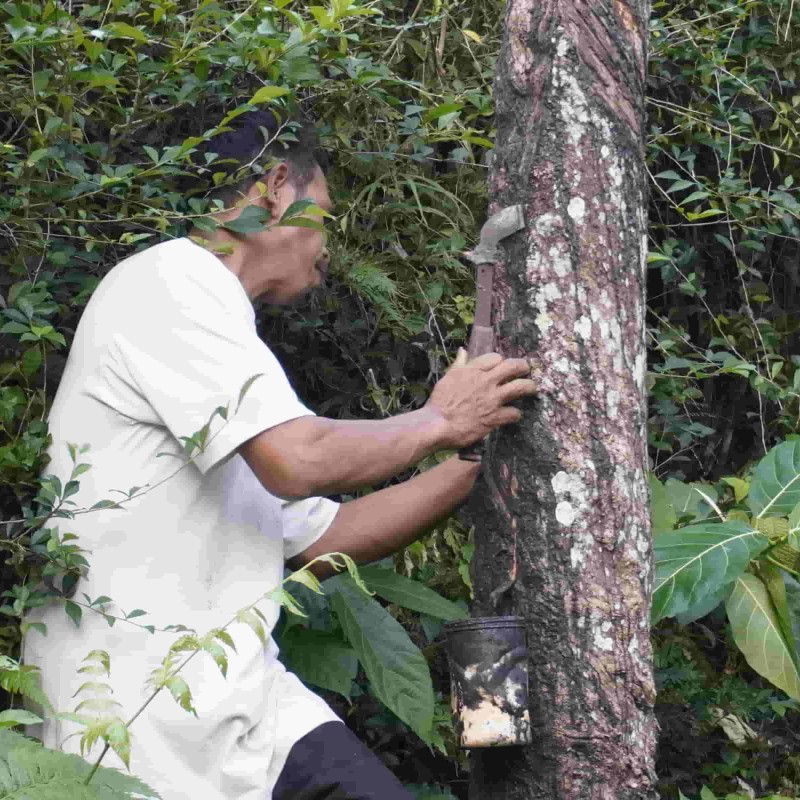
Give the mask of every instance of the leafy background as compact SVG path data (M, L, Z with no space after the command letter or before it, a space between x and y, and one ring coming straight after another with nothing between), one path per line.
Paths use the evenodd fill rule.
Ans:
M228 117L253 106L304 110L316 119L330 158L329 178L338 216L331 224L332 284L301 309L259 309L259 330L283 361L301 395L320 413L335 417L379 417L417 407L466 335L474 307L473 278L460 253L474 243L486 204L485 175L494 137L491 89L502 20L501 4L464 0L367 3L333 0L327 5L207 1L192 6L161 0L90 2L0 3L0 315L0 501L4 602L0 609L0 680L10 707L37 693L35 675L18 664L23 610L59 593L32 589L41 581L69 589L84 565L77 541L69 537L69 485L45 478L46 417L81 310L105 271L121 258L164 238L181 235L209 209L198 186L214 180L214 163L198 166L192 151ZM653 3L646 154L652 182L649 296L650 438L659 582L655 631L661 736L658 765L663 797L800 795L796 669L797 556L793 496L764 512L764 498L791 497L800 396L797 147L800 9L790 0L674 0ZM367 601L340 575L323 593L292 588L309 617L285 613L279 633L287 662L323 693L353 727L420 796L466 796L467 764L455 747L449 716L447 673L437 635L443 619L462 613L470 597L471 531L455 519L388 562L362 572L379 599ZM761 664L740 620L751 597L761 597L773 655ZM416 707L399 703L403 681L424 687ZM77 595L67 611L103 610L104 603ZM780 462L786 470L776 486L764 470ZM359 651L354 626L375 631ZM9 757L18 745L10 737L0 747Z

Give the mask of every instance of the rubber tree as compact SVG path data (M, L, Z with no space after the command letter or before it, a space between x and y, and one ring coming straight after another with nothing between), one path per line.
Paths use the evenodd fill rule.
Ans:
M647 486L645 348L646 190L643 138L649 0L507 0L504 37L495 80L497 143L490 175L490 213L517 203L524 207L525 229L504 241L495 272L491 307L497 348L503 355L529 358L540 395L526 405L524 423L493 438L484 461L484 482L473 503L475 616L518 614L525 617L530 647L530 708L534 740L531 746L471 751L471 798L479 799L616 800L655 798L654 756L656 733L649 625L651 562Z

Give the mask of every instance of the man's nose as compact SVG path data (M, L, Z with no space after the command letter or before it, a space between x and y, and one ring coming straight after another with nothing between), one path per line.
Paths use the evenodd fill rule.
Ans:
M327 247L324 248L317 261L320 268L327 270L330 264L330 252Z

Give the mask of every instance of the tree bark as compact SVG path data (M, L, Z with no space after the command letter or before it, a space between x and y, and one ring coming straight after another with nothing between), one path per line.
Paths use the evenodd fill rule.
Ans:
M521 202L527 229L506 240L495 274L492 300L497 349L505 355L529 358L540 395L526 406L524 423L492 438L485 461L484 485L471 504L477 545L473 565L476 615L519 614L526 619L530 649L530 708L534 742L531 746L471 751L471 799L624 800L655 798L654 754L656 738L649 618L652 573L647 490L645 348L646 186L643 152L644 103L649 0L507 0L504 40L496 76L497 146L490 176L491 212Z

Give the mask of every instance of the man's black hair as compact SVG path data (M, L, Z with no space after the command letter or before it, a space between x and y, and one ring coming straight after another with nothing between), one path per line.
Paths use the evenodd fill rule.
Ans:
M285 161L289 168L289 180L301 194L314 177L317 167L324 168L326 164L314 128L308 121L294 118L282 119L271 111L254 110L238 116L227 125L230 129L210 139L201 150L201 157L208 153L217 153L217 158L208 166L212 173L224 172L226 176L218 188L210 193L211 197L221 200L226 206L232 204L244 194L278 161Z

